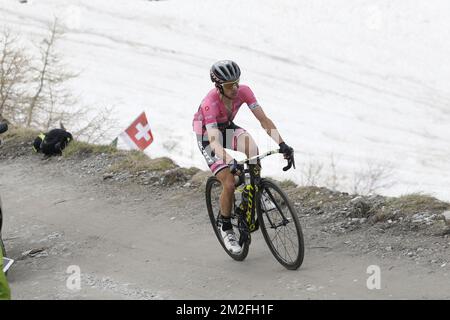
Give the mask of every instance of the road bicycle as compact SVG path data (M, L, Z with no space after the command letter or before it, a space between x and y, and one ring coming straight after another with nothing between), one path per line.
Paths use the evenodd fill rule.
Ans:
M279 148L254 157L243 160L237 163L244 166L244 170L236 182L236 188L231 219L234 230L242 249L240 253L235 254L227 250L220 232L221 225L220 212L220 196L222 189L220 181L214 176L209 177L206 184L206 202L209 217L215 233L221 245L230 257L238 261L242 261L247 257L251 241L251 234L260 229L269 248L276 260L289 270L296 270L301 266L304 256L304 242L302 230L295 208L285 192L274 182L268 179L262 178L260 174L261 170L260 161L267 156L279 153ZM293 155L283 170L287 171L294 163Z

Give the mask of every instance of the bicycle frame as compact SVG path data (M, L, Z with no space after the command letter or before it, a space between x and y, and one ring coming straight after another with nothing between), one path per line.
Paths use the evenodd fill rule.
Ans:
M260 155L250 158L245 159L237 162L238 164L246 166L243 173L239 176L239 179L237 183L236 182L236 187L242 184L245 184L245 174L248 173L250 174L250 183L253 187L255 184L259 184L260 180L260 165L259 167L260 160L270 155L274 154L279 153L279 149L274 149L276 150L269 151L261 155ZM256 165L252 163L251 165L250 162L255 162L256 160ZM251 169L253 165L254 170L249 170Z
M243 173L239 176L239 180L236 185L236 187L243 184L249 189L248 196L246 212L242 212L247 223L250 233L256 228L255 224L250 223L253 221L256 214L256 206L254 206L254 200L256 197L256 193L259 192L260 180L261 182L260 170L261 168L259 164L260 160L270 155L279 153L279 149L275 149L260 155L240 161L237 163L246 166ZM279 224L275 226L268 215L267 217L272 228L277 228L283 225L284 226L288 221L284 215L283 212L276 201L273 202L284 220ZM247 185L245 185L245 176L246 172L250 174L250 183ZM273 196L270 192L268 194L272 201L274 200ZM256 164L250 164L250 162L255 162L256 160Z
M256 194L259 190L261 178L260 174L261 168L259 164L261 159L273 154L279 153L279 149L276 149L254 157L243 160L237 163L243 165L246 167L239 177L239 181L237 182L236 187L243 184L248 188L248 193L247 206L244 212L240 212L243 214L250 232L254 231L256 229L256 225L252 222L256 214L256 208L254 199L256 199ZM246 185L244 184L246 183L245 179L247 172L250 176L250 183ZM250 164L250 162L256 162L256 164ZM240 208L241 210L244 208Z

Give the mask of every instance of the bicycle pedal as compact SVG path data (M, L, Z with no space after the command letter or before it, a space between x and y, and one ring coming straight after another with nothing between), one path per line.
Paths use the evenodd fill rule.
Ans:
M240 234L239 245L242 247L244 243L248 242L250 245L251 240L251 236L250 233L247 234L243 233L242 233Z

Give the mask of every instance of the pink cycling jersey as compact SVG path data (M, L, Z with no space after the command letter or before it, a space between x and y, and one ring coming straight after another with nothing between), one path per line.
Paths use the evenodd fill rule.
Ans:
M235 117L239 109L243 103L246 103L251 110L256 109L259 105L251 89L245 85L240 85L238 91L237 97L232 102L232 109L230 114L222 101L216 88L212 89L203 100L197 112L195 113L193 121L193 128L196 134L200 135L204 135L206 128L212 127L222 129L227 127Z

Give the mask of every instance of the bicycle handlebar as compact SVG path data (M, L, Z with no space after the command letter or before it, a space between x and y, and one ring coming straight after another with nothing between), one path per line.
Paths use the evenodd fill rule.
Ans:
M279 153L279 150L281 149L276 149L267 152L263 154L259 155L239 161L237 163L242 165L249 162L253 160L259 160L264 158L270 155ZM291 157L288 161L288 162L287 166L283 167L283 171L287 171L288 170L293 166L295 170L295 162L294 155L293 153Z
M259 160L264 158L270 155L277 153L279 153L279 149L274 150L270 151L269 151L263 154L259 155L249 158L236 162L239 164L244 164L249 162L253 160Z

